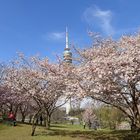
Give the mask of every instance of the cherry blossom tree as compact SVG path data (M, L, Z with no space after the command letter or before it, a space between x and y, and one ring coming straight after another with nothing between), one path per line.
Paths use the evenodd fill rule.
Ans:
M7 73L5 80L5 84L6 84L10 92L7 102L7 105L12 106L11 110L17 110L19 109L21 113L23 118L22 117L23 122L27 114L28 110L31 106L35 109L34 113L32 131L32 135L34 135L37 123L41 115L42 116L43 114L44 120L46 123L46 128L49 129L51 120L52 113L58 108L63 105L67 102L69 97L68 96L64 96L64 94L66 90L66 86L67 80L65 80L67 75L63 73L63 69L61 69L59 64L55 64L49 63L48 59L40 60L38 58L34 57L30 60L25 59L22 55L21 60L21 62L16 63L8 68ZM59 102L60 98L64 98L63 102Z
M92 47L83 50L77 51L79 54L81 63L77 68L73 74L76 80L77 80L77 84L81 91L78 95L84 96L88 96L92 97L92 98L113 106L117 108L127 115L131 122L131 129L134 131L140 131L140 108L139 110L140 102L140 34L131 36L123 36L117 41L110 39L98 39L94 40L94 43Z
M62 69L61 69L59 64L52 64L48 62L48 60L44 59L46 60L40 61L37 60L35 61L38 66L39 70L38 70L40 74L38 74L39 78L42 81L40 85L40 89L37 89L39 94L40 95L35 95L34 98L38 104L38 105L43 106L44 109L46 113L46 125L48 129L50 126L51 116L54 111L58 108L63 105L68 101L69 97L70 96L66 96L64 97L66 89L66 84L65 79L67 78L65 74L64 74ZM61 100L63 98L64 100L60 102L60 98ZM43 96L40 98L38 98L38 96Z
M10 93L9 89L8 89L6 84L5 83L5 78L7 71L7 66L2 64L0 64L0 102L1 100L0 105L0 110L3 116L4 115L7 113L7 109L9 104L7 104L8 96L9 98Z
M90 130L92 123L96 123L94 122L97 121L97 118L95 113L92 107L87 107L83 113L83 120L88 126Z

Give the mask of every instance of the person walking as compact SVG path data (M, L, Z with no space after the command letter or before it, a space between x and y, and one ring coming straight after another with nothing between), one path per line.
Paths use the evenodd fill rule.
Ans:
M8 116L8 119L12 125L13 124L15 127L16 125L16 119L14 113L11 111Z

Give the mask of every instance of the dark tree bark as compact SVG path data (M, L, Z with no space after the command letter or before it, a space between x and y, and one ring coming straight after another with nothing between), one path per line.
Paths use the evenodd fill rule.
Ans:
M50 115L47 115L46 120L46 129L49 130L50 129L51 117Z
M26 116L24 115L22 115L22 119L21 122L24 123L25 121Z
M36 118L33 119L32 130L31 136L34 136L36 128L37 122L38 122L38 118L34 117Z
M34 136L37 124L38 124L38 120L41 113L41 110L39 110L34 116L32 124L32 129L31 136Z

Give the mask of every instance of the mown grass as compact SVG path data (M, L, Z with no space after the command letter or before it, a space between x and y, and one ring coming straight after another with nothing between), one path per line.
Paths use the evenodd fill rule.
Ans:
M73 125L52 125L51 129L49 131L47 130L43 127L37 127L36 132L34 137L30 136L31 132L31 127L30 125L20 124L17 126L16 127L0 124L0 140L140 140L140 135L135 134L130 132L131 131L119 131L101 130L97 130L99 131L85 129L85 130L81 127L83 126Z

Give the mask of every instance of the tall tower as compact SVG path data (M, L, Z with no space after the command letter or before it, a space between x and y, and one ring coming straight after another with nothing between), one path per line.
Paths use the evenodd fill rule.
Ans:
M65 49L63 55L65 65L66 64L71 65L72 63L72 53L69 47L68 38L68 30L66 26L66 44ZM71 109L71 97L66 104L66 115L69 115L69 113Z
M66 44L65 49L63 54L64 62L68 64L72 64L72 55L71 51L69 47L68 38L68 30L66 26Z

